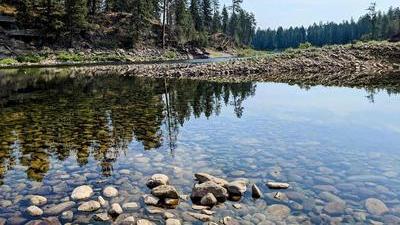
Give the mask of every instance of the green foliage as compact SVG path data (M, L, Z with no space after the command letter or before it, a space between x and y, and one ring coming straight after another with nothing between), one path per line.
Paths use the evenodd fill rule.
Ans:
M246 49L242 49L238 50L237 55L239 57L260 57L269 55L270 53L266 51L259 51L249 48L244 48Z
M206 32L197 32L193 40L193 43L198 47L204 47L208 46L209 42L208 35Z
M79 62L84 61L84 57L81 55L75 53L63 52L61 52L56 55L57 60L64 62Z
M2 58L4 59L0 59L0 65L8 65L17 64L18 62L16 59L12 58Z
M16 58L18 62L25 63L27 62L32 63L38 63L44 60L45 58L45 56L42 56L38 54L25 54L27 55L23 55L19 56Z
M312 44L309 42L304 42L306 43L301 43L298 48L301 49L307 49L312 47Z
M177 56L176 52L169 50L168 50L164 52L163 57L163 58L170 59L176 59L177 57Z

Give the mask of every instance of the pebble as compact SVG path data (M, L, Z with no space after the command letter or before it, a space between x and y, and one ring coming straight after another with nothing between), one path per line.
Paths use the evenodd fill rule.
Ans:
M194 175L196 179L199 183L199 184L204 183L210 181L216 184L221 186L225 186L229 182L223 179L219 178L218 178L209 174L205 173L197 173Z
M381 200L374 198L370 198L366 200L365 205L369 213L373 214L374 215L379 216L384 214L388 212L389 210L385 204Z
M73 219L74 213L71 211L66 211L62 213L61 216L62 219L65 220L69 221Z
M139 205L135 202L130 202L128 203L124 203L122 206L123 209L127 211L131 211L139 208Z
M227 184L225 186L228 191L229 194L234 195L241 196L245 193L247 189L246 186L246 182L242 180L237 180L239 181L234 181Z
M267 181L267 186L271 189L288 189L290 185L288 183L274 182L270 182L272 181L268 182Z
M30 200L30 201L32 205L41 206L46 204L47 202L47 198L43 197L44 196L35 195L31 197Z
M111 206L111 210L110 208L109 213L111 216L115 216L115 217L123 213L123 209L121 208L120 204L116 203L113 203Z
M149 195L144 195L143 198L145 204L148 205L158 205L159 199L153 196Z
M106 186L108 187L104 188L103 193L104 196L110 198L118 196L118 191L115 187L111 186Z
M110 218L107 213L101 213L93 215L93 220L98 221L104 221L102 222L106 221L109 221L110 219Z
M121 221L121 225L136 225L135 220L136 222L135 217L131 216L130 216L128 217L127 217Z
M101 206L99 202L92 200L91 201L85 202L81 204L78 208L78 212L79 211L89 212L98 210Z
M138 220L136 225L153 225L155 224L150 221L145 219L140 219Z
M181 225L181 224L180 220L176 219L173 219L171 218L166 220L166 224L164 225Z
M62 203L61 203L57 205L44 209L44 214L49 215L58 215L63 212L69 210L74 207L76 203L71 201L66 202Z
M240 223L235 219L231 217L227 216L228 217L224 217L223 220L222 219L224 225L240 225Z
M210 221L212 217L208 215L198 213L188 212L187 214L196 219L204 222Z
M108 205L106 200L101 196L98 196L98 202L100 203L101 207L106 207Z
M32 216L41 216L43 213L42 209L39 208L39 207L32 205L34 206L29 206L27 209L27 213Z
M339 215L344 213L345 207L347 205L343 202L339 201L340 202L337 201L333 202L329 202L324 206L323 210L327 213L331 215Z
M91 197L93 193L93 191L91 187L86 185L82 185L84 186L80 186L74 189L71 195L71 198L74 200L82 200L87 199Z
M274 204L276 205L272 205L267 208L267 214L272 216L273 217L278 219L281 220L289 216L291 210L290 209L290 208L284 205L278 204Z

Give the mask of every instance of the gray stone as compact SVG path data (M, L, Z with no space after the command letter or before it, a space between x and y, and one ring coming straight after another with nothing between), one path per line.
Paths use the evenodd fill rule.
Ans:
M47 202L47 198L43 197L44 196L35 195L31 197L30 200L31 204L34 205L38 206L45 205Z
M106 207L108 204L106 200L101 196L98 196L98 202L100 203L101 207Z
M131 211L139 208L139 205L135 202L130 202L128 203L124 203L122 206L123 209L127 211Z
M84 186L80 186L74 189L71 195L71 198L74 200L82 200L87 199L91 197L93 193L93 191L91 187L86 185L82 185Z
M223 220L222 219L224 225L240 225L240 223L238 221L231 217L227 216L228 217L224 217Z
M146 186L152 189L159 186L164 185L168 185L169 183L169 179L167 175L163 174L155 174L151 176L146 183Z
M176 219L173 219L171 218L166 220L166 225L181 225L181 224L180 220Z
M44 209L44 214L49 215L58 215L63 212L69 210L74 207L76 203L71 201L66 202L62 203L61 203L57 205Z
M144 219L140 219L137 221L137 225L154 225L154 223L148 220Z
M151 205L155 206L158 205L159 201L159 199L153 196L149 195L144 195L143 198L145 204L147 205Z
M85 202L81 204L78 208L78 211L90 212L98 210L101 206L99 202L92 200L91 201Z
M216 183L217 185L224 186L229 183L226 180L219 178L216 177L206 173L197 173L194 175L197 180L200 184L203 183L210 181Z
M267 181L267 186L271 189L288 189L290 185L287 183L275 182L269 181L268 183Z
M344 202L340 202L341 201L337 202L329 202L324 206L323 210L327 213L331 215L339 215L344 213L345 208L346 204Z
M109 213L111 216L115 216L115 217L123 213L123 211L120 205L121 204L115 203L114 202L111 206L111 210L110 208Z
M108 187L104 188L103 193L104 196L109 198L118 196L118 191L115 187L111 186L106 186Z
M228 196L228 194L227 190L223 187L213 182L209 181L206 182L201 184L197 184L193 187L191 197L193 199L197 199L202 200L200 199L209 193L212 193L217 199L220 202L224 202Z
M210 221L212 217L208 215L198 213L188 212L187 213L187 214L196 219L204 222Z
M225 187L230 195L236 195L241 196L245 193L247 189L246 186L246 182L241 180L237 180L239 181L234 181L229 183L225 185Z
M167 185L160 185L162 186L158 186L152 189L151 193L156 197L163 199L167 198L178 199L179 199L179 195L177 191L173 186Z
M130 217L127 217L121 221L121 225L136 225L135 221L136 223L136 221L134 217L132 216L128 216Z
M64 211L66 212L62 212L61 217L63 220L71 221L73 219L74 213L71 211Z
M204 206L208 206L212 207L215 206L218 202L216 198L212 193L208 193L208 194L202 197L200 203L202 203L200 204Z
M96 221L104 221L102 222L106 221L109 221L110 219L110 218L107 213L99 213L94 215L93 215L92 219Z
M379 216L384 214L388 212L389 210L385 204L381 200L374 198L370 198L366 200L365 205L369 213L373 214L374 215Z
M41 216L43 213L42 209L39 208L39 207L32 205L34 206L29 206L26 211L27 211L28 214L32 216Z

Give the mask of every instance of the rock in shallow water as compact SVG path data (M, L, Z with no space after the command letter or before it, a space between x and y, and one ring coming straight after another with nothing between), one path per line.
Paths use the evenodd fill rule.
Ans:
M118 196L118 191L115 187L111 186L106 187L103 191L103 194L104 196L109 198Z
M149 195L147 195L147 194L143 196L144 203L147 205L154 206L158 205L159 201L159 199L153 196Z
M105 221L109 221L110 219L110 218L107 213L99 213L94 215L93 215L92 219L96 221L100 221L104 222Z
M374 198L370 198L366 200L365 205L369 213L379 216L384 214L388 212L389 210L385 204L381 200Z
M174 219L170 218L172 219L167 219L166 221L166 225L181 225L181 224L180 220L176 219Z
M252 187L252 197L255 198L260 198L262 197L262 193L261 191L256 184L253 184Z
M154 225L154 223L148 220L144 219L140 219L137 221L137 225Z
M290 209L290 208L284 205L278 204L274 204L276 205L272 205L267 208L267 214L271 215L274 218L281 220L289 216L291 210Z
M66 202L62 203L61 203L57 205L44 209L44 214L49 215L58 215L63 212L69 210L74 207L76 203L71 201Z
M330 202L325 205L323 209L325 212L331 215L339 215L344 213L345 207L346 206L345 202L337 201L333 202Z
M234 181L227 184L225 186L228 191L229 194L232 195L241 196L245 193L247 189L246 186L246 182L241 180L237 180L239 181Z
M219 202L225 202L227 197L228 197L228 193L226 189L223 187L213 182L209 181L206 182L201 184L197 184L193 187L191 196L192 200L199 201L203 197L209 193L211 193L216 197Z
M111 206L111 210L110 208L109 213L110 215L115 217L123 213L123 211L120 205L121 204L115 203L114 202Z
M85 202L81 204L78 208L78 212L79 211L89 212L98 210L101 206L99 202L92 200L91 201Z
M267 186L271 189L288 189L290 185L287 183L275 182L269 181L271 182L267 182Z
M178 199L179 199L179 195L177 191L173 186L167 185L162 185L157 187L156 187L152 189L151 193L156 197L163 199L167 198Z
M169 183L169 177L167 175L161 174L155 174L151 176L147 182L146 185L148 187L151 189L152 189L159 186L164 185L168 185Z
M197 180L200 184L203 183L210 181L215 183L221 186L224 186L229 183L226 180L219 178L216 177L206 173L197 173L194 175Z
M200 203L202 203L200 204L204 206L208 206L212 207L215 206L218 202L216 198L212 193L208 193L208 194L202 197Z
M91 197L93 193L93 191L91 187L87 185L82 185L84 186L80 186L74 189L71 195L71 198L74 200L82 200L87 199Z
M47 202L47 198L44 197L39 195L35 195L30 198L31 204L38 206L45 205Z
M29 215L34 216L40 216L44 213L43 212L39 207L35 206L31 206L26 209L28 210L26 210Z

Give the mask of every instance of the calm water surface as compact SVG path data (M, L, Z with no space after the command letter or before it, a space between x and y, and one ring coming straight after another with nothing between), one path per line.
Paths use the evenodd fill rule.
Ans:
M140 197L150 192L145 185L147 178L155 173L168 174L171 183L183 194L190 194L194 183L193 173L205 172L231 180L246 178L251 184L256 183L264 193L263 199L253 200L249 191L240 201L241 209L235 209L229 201L215 209L214 222L230 215L242 224L372 224L376 222L400 225L400 97L396 90L376 90L324 87L303 87L271 83L218 83L188 80L155 80L129 77L92 77L74 76L62 70L0 71L0 219L8 224L23 224L33 219L25 211L29 205L30 195L39 194L49 199L44 209L66 201L75 187L85 184L92 185L97 198L106 185L115 185L121 194L109 202L138 202L140 209L122 214L151 220L157 224L165 224L162 215L149 213ZM203 224L184 214L191 210L191 200L181 202L177 208L168 210L182 220L183 224ZM101 209L93 213L79 213L76 206L72 210L75 216L69 221L57 215L61 222L77 224L92 223L91 216L106 209ZM276 191L269 190L264 184L269 180L289 182L292 186L276 197ZM288 206L290 213L284 210L273 217L269 210L271 205ZM367 204L366 199L379 199L379 204Z

